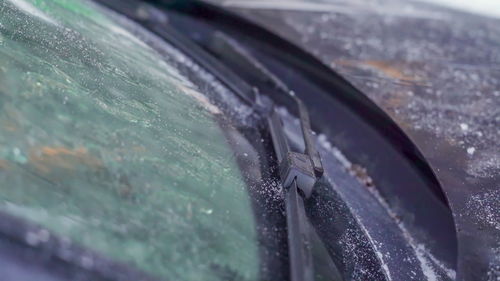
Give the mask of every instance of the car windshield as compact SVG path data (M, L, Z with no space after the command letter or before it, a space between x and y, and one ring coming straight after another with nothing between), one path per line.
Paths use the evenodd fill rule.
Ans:
M232 152L215 117L221 114L217 107L209 103L196 86L146 44L115 21L115 15L85 0L1 0L0 5L0 210L38 224L61 236L112 259L129 264L154 276L176 280L222 280L229 276L235 280L254 280L258 279L259 261L255 220L245 183ZM27 243L34 243L33 237L27 237Z

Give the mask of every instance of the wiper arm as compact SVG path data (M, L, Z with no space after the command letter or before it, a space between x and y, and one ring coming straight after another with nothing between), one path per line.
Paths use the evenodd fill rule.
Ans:
M260 80L265 81L271 84L277 89L286 94L290 94L293 92L284 83L256 59L244 48L237 42L221 32L215 32L210 43L208 44L207 48L225 61L236 63L239 68L244 68L245 73L250 73L254 76L258 76ZM305 153L311 158L314 170L317 176L319 177L323 174L323 169L321 161L312 137L309 114L307 109L302 101L294 95L290 95L297 105L301 123L305 148Z
M309 198L316 182L323 172L322 164L317 151L314 145L307 112L299 99L297 99L301 117L301 126L306 148L305 153L293 152L290 148L284 132L281 119L274 109L268 119L268 123L279 167L279 173L281 181L285 194L288 240L291 280L294 281L313 281L313 268L309 232L309 227L307 221L304 204L304 198ZM316 157L316 163L314 163L314 157Z
M298 110L305 149L304 152L295 152L291 150L283 128L282 121L275 109L272 109L267 120L279 168L279 175L285 194L286 213L291 281L312 281L314 275L308 224L303 200L310 197L317 179L323 175L323 166L312 135L309 114L303 102L277 77L234 40L220 32L216 32L207 48L223 60L235 65L248 75L272 86L293 100Z
M310 157L314 170L315 174L318 178L321 177L324 171L320 156L317 150L312 136L312 132L309 115L308 111L303 102L299 99L295 97L299 110L300 120L301 126L305 147L305 153Z

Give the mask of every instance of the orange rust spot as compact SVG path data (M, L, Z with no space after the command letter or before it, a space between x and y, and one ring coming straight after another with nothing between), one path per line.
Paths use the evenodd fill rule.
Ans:
M351 60L347 61L344 60L334 62L340 65L355 67L365 67L367 66L380 72L386 77L398 80L405 81L417 81L418 79L414 77L407 75L402 71L404 70L401 66L401 64L388 62L384 61L375 60L355 61Z
M74 171L78 166L83 165L93 169L99 169L103 167L103 164L101 160L89 154L86 148L80 147L73 149L62 147L53 147L43 146L43 147L32 149L29 154L29 162L39 171L46 174L55 168L63 169L71 171Z
M146 150L147 149L143 146L133 146L132 149L133 150L137 152L145 152Z
M359 179L358 180L362 182L366 187L373 187L374 184L372 179L368 174L366 169L359 165L355 164L352 164L350 168L351 174L352 174Z
M15 122L8 120L3 120L2 125L3 129L7 130L5 131L13 132L18 130L18 126L15 123Z
M40 148L41 153L47 155L51 156L62 155L66 155L79 156L87 154L87 152L86 148L80 147L72 150L64 147L49 147L45 146Z
M405 105L407 104L408 100L407 96L401 95L393 95L383 101L383 103L385 106L385 108L394 109L400 108Z
M383 61L369 60L364 62L365 64L377 69L378 70L384 73L385 76L398 80L415 81L416 79L403 73L403 70L395 66L395 64L391 64Z
M5 130L12 132L17 131L17 127L13 126L5 126L5 128L4 126Z
M8 168L9 168L10 165L9 164L7 160L4 160L0 159L0 170L4 170Z

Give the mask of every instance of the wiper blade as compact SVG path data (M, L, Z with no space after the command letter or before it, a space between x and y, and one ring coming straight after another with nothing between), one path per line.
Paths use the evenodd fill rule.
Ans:
M279 168L279 174L285 194L286 213L291 281L312 281L314 275L308 224L304 204L304 198L310 198L317 179L323 175L323 166L313 138L310 122L309 114L305 105L282 81L256 59L243 47L239 43L220 32L216 32L207 48L214 53L221 59L236 66L245 73L253 78L272 86L293 100L298 110L305 149L304 152L295 152L291 150L284 132L282 121L276 110L272 109L267 120Z
M282 184L285 189L290 188L294 180L298 186L298 187L307 199L311 195L313 187L316 181L316 177L311 158L306 154L292 151L289 146L282 126L282 122L277 112L274 109L273 111L268 119L268 123L279 167L279 173Z
M301 125L303 132L305 147L306 145L305 153L295 152L291 151L282 126L282 121L275 109L267 119L279 167L279 173L285 196L289 254L291 281L313 281L313 268L308 224L304 204L304 198L309 198L312 193L315 184L319 176L324 172L319 154L315 148L307 114L307 111L301 111ZM315 166L313 157L317 157L317 166Z
M305 214L304 201L299 191L296 180L293 180L292 184L287 190L285 194L288 234L288 242L290 265L291 281L313 281L313 265L311 251L311 247L307 219Z

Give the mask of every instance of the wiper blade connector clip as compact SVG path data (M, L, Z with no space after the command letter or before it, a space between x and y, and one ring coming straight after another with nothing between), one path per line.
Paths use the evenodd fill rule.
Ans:
M281 119L274 109L268 119L268 123L276 155L279 168L279 173L282 184L284 188L289 188L295 179L297 187L306 198L310 198L314 185L323 172L322 164L318 153L315 147L311 133L310 125L303 125L308 119L301 121L304 138L304 142L306 147L305 153L295 152L291 150L285 135Z

